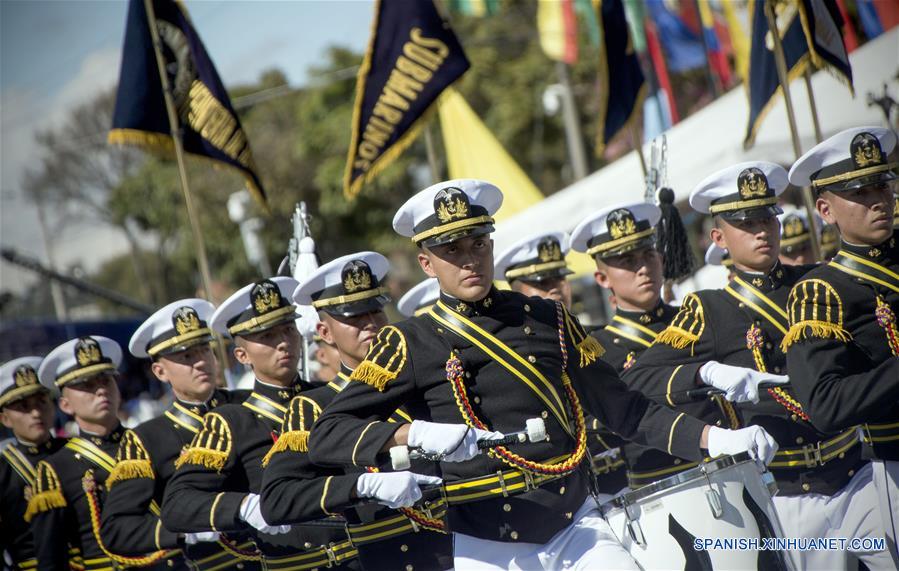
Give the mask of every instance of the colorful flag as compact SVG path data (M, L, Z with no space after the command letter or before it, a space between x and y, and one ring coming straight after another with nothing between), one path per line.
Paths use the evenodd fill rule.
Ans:
M838 8L832 0L800 0L799 8L803 27L809 47L813 63L816 68L829 70L847 85L854 96L854 92L851 67L841 31L843 21Z
M375 6L373 33L364 59L358 73L351 139L344 179L344 195L351 200L361 191L363 184L371 180L410 144L421 129L424 115L442 92L460 77L470 66L456 35L442 18L431 0L411 2L378 1Z
M764 9L765 0L751 0L750 5L752 36L750 54L749 80L747 85L750 112L746 135L744 141L744 148L748 149L753 145L762 121L782 93L775 60L773 41L770 36L768 22ZM780 5L780 12L777 16L777 27L783 48L788 80L800 77L811 65L811 57L802 24L798 5L794 3Z
M735 67L738 74L745 84L747 80L749 63L749 39L737 13L737 9L732 1L724 1L722 5L732 48L735 60Z
M715 19L708 1L704 0L698 0L698 5L702 31L708 53L708 58L710 66L718 78L721 86L726 89L730 83L731 74L727 58L723 50L717 33Z
M447 6L449 10L473 17L482 17L495 14L498 10L498 6L499 0L449 0Z
M840 13L843 23L841 32L842 31L847 52L851 53L858 48L858 38L853 26L849 19L845 4L845 0L836 0L836 4Z
M667 67L672 73L676 73L701 67L705 65L707 57L700 39L685 23L679 16L670 10L664 1L659 0L647 1L649 15L656 29L667 59Z
M129 5L118 89L112 125L107 141L112 144L128 144L172 151L174 144L150 28L151 23L157 27L182 134L185 152L211 159L220 164L236 169L244 176L249 192L267 210L266 198L246 136L218 74L183 5L172 0L151 0L155 19L147 14L145 0L131 0Z
M673 91L662 50L654 24L650 19L645 19L645 28L648 50L658 82L661 91L665 95L663 104L667 109L668 122L669 126L679 122L679 114L673 96Z
M537 25L539 34L540 44L545 54L551 59L564 62L570 65L576 63L578 54L577 45L577 23L574 9L573 0L540 0L537 6Z
M544 199L541 192L458 92L450 86L441 97L438 103L438 110L446 155L449 178L475 178L489 181L503 190L503 206L494 217L498 221L504 220Z
M602 155L608 142L620 131L632 124L636 114L641 108L647 90L637 54L633 48L622 0L594 0L603 40L600 50L600 66L599 73L600 93L599 124L595 151L598 156Z
M857 6L859 18L863 29L868 39L873 39L882 34L884 30L883 24L881 22L880 17L876 8L874 0L857 0Z

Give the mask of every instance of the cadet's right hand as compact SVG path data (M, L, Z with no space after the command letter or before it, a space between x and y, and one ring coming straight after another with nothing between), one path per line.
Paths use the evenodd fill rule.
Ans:
M480 451L476 445L479 440L503 438L503 433L486 431L469 427L463 424L436 423L414 420L411 425L408 433L407 442L409 447L418 448L427 453L441 455L444 462L461 462L469 460L477 456Z
M356 485L356 492L359 497L372 498L392 509L411 506L422 497L420 485L436 485L442 482L441 478L433 476L422 475L406 471L390 472L366 473L360 475Z
M260 498L258 494L250 493L244 499L241 504L239 511L239 517L250 526L263 533L273 535L284 534L290 531L290 525L285 525L271 526L266 522L261 513L260 502Z
M786 376L759 372L748 368L727 365L714 361L708 361L699 370L699 376L703 383L716 388L725 392L725 398L729 401L759 403L759 383L787 384L790 379Z
M743 452L747 452L755 459L762 461L766 465L772 461L778 448L777 442L761 426L751 426L737 430L730 430L712 426L708 435L708 451L711 458L726 454L737 454Z

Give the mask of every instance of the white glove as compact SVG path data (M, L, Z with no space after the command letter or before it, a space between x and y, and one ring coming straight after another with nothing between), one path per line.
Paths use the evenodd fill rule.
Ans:
M503 433L480 430L461 424L435 423L416 420L411 424L407 439L407 443L409 447L419 448L426 453L443 455L443 461L450 462L461 462L469 460L478 455L480 451L476 445L479 440L504 438Z
M211 542L218 541L220 537L220 533L216 531L203 532L189 533L185 534L185 543L188 545L193 545L202 542Z
M763 373L747 368L727 365L714 361L708 361L699 370L699 376L703 383L725 392L725 398L729 401L759 403L759 392L758 385L763 382L767 383L786 384L789 380L788 376Z
M736 454L747 451L754 459L762 461L767 465L772 461L778 448L777 442L761 426L750 426L739 430L730 430L717 427L711 427L708 436L708 451L710 456L715 457L726 454Z
M418 474L406 471L394 472L365 473L359 476L356 486L356 492L359 497L374 498L380 503L392 508L407 507L411 506L422 497L421 485L434 485L442 483L442 478Z
M250 493L244 499L241 504L239 511L239 518L260 532L272 535L284 534L290 531L290 525L285 525L271 526L266 522L261 513L260 502L260 498L258 494Z

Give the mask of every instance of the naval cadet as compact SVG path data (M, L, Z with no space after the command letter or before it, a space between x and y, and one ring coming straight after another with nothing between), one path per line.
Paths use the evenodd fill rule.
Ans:
M54 437L52 430L55 413L55 408L51 392L39 382L37 371L42 359L35 356L15 358L0 367L0 422L13 433L14 440L5 446L0 454L0 519L4 530L0 539L0 557L6 556L14 569L35 569L37 564L31 526L24 520L29 499L34 493L37 463L58 450L65 444L66 439Z
M263 559L302 553L307 541L316 547L327 544L333 537L333 529L321 527L292 526L269 524L262 513L259 494L262 486L264 459L279 435L292 398L314 387L300 378L296 370L301 350L301 339L295 320L299 317L296 306L289 300L298 282L289 277L274 277L249 284L237 291L217 308L210 321L210 328L235 339L234 355L239 362L252 368L255 380L251 394L239 404L222 405L203 416L203 426L176 462L176 470L165 491L162 513L163 524L172 531L183 533L217 531L226 536L250 533Z
M658 333L666 327L677 310L662 301L663 271L661 254L656 248L657 228L661 215L660 207L647 203L630 203L608 207L589 216L578 224L572 233L572 249L591 255L596 265L595 280L598 286L611 291L615 300L615 313L610 323L591 332L606 350L601 358L620 374L633 365L640 354L653 343ZM595 434L591 434L591 450L594 454L594 470L600 491L607 494L615 494L627 486L639 488L638 476L633 464L628 465L625 459L629 448L634 459L644 453L668 457L663 452L624 442L621 438L596 426ZM624 453L615 453L616 447L621 447Z
M652 382L649 389L678 404L680 387L710 385L724 391L736 404L721 402L736 415L734 422L761 426L778 441L779 449L769 467L780 489L773 501L786 537L863 537L873 507L862 476L857 475L864 465L854 430L827 432L816 429L809 421L789 386L759 387L759 383L783 383L787 360L780 347L787 329L786 304L791 287L814 266L785 265L779 261L781 232L777 215L783 213L776 201L788 185L786 170L774 163L752 162L727 167L705 178L690 195L690 205L698 212L715 216L710 237L718 247L727 249L734 264L734 276L724 289L700 291L689 295L669 327L659 337L659 342L645 353L632 372L636 383ZM794 551L790 554L799 568L836 568L850 565L845 551ZM880 556L873 555L865 561L875 564Z
M80 550L85 570L109 569L118 563L126 562L150 566L159 561L160 557L117 560L108 552L100 534L100 515L105 495L105 482L115 466L115 455L124 431L117 416L121 398L117 384L122 354L120 346L114 340L101 336L85 336L68 341L52 350L41 363L38 373L41 383L50 390L60 390L59 409L74 418L80 434L73 437L58 451L38 463L33 493L28 505L25 519L31 521L39 569L56 570L65 568L70 564L67 544Z
M893 131L877 127L861 127L840 132L811 149L791 167L790 182L797 186L811 186L815 193L817 211L826 222L839 228L842 241L839 251L830 262L808 273L793 289L788 304L789 331L783 342L790 378L809 421L820 430L831 432L849 431L859 424L864 457L870 459L869 475L871 471L893 568L899 568L896 533L899 526L899 323L899 242L893 224L896 199L897 163L888 160L897 143Z
M559 303L493 288L492 217L502 203L502 194L496 186L479 180L464 179L438 183L413 196L394 216L394 229L420 247L418 260L425 273L440 282L440 300L424 315L382 328L365 359L352 373L351 382L322 413L310 434L310 454L317 463L376 467L392 447L405 445L441 459L450 528L454 536L454 560L456 568L557 568L574 562L584 567L635 568L635 563L614 536L587 490L592 477L586 469L587 443L583 406L614 432L698 461L703 446L734 453L748 449L767 460L775 446L763 430L729 431L707 426L685 414L678 414L626 389L610 366L597 359L604 350ZM520 429L532 418L544 418L547 440L492 447L482 455L477 442ZM391 413L402 404L415 420L410 425L387 422Z
M422 496L420 485L441 483L433 463L424 463L425 473L353 470L315 467L308 456L308 439L313 423L332 400L349 382L354 369L363 361L376 334L388 321L383 309L389 299L384 281L389 270L389 260L375 252L359 252L333 260L309 275L294 293L294 301L300 306L310 306L319 312L316 334L339 350L341 368L337 378L327 386L303 393L292 400L279 440L267 456L261 496L263 514L269 522L292 524L342 514L340 530L346 529L350 540L330 548L338 558L350 550L357 552L363 569L438 570L452 568L452 544L442 519L441 505L427 513L410 507ZM350 509L363 498L373 499L386 507ZM410 422L409 416L400 410L390 418L398 422Z
M511 289L528 297L535 296L560 302L569 310L571 306L571 286L566 277L574 273L568 266L565 257L569 250L569 236L563 232L546 232L526 237L512 245L496 257L494 274L503 278L509 283Z
M194 569L258 569L258 563L245 560L218 542L220 538L217 532L179 534L168 530L161 522L160 511L166 487L174 472L176 459L198 432L206 412L228 402L241 402L247 395L246 391L231 392L217 388L218 366L212 347L214 340L209 324L215 307L203 299L190 298L175 301L158 310L140 325L130 339L129 350L134 357L151 360L151 371L160 382L170 385L174 399L164 414L126 431L118 449L116 466L106 482L107 494L102 516L102 535L108 549L118 555L134 556L168 550L182 550L190 561L185 563L171 556L172 567L190 567ZM247 550L252 546L246 542L240 549Z

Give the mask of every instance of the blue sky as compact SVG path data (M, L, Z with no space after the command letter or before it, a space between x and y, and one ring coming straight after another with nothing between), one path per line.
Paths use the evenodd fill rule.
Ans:
M46 256L38 233L34 207L20 195L20 186L24 169L36 166L34 132L59 124L74 107L116 83L128 2L87 0L0 0L0 243L41 259ZM306 69L317 64L328 45L344 45L362 52L368 41L374 4L364 1L293 0L289 1L211 0L186 0L187 9L226 86L254 82L262 71L272 68L283 69L292 85L299 86L306 82ZM54 238L53 248L59 266L81 261L82 252L95 251L93 244L117 244L116 235L92 225L79 227L77 221ZM0 289L21 289L32 278L0 261Z

